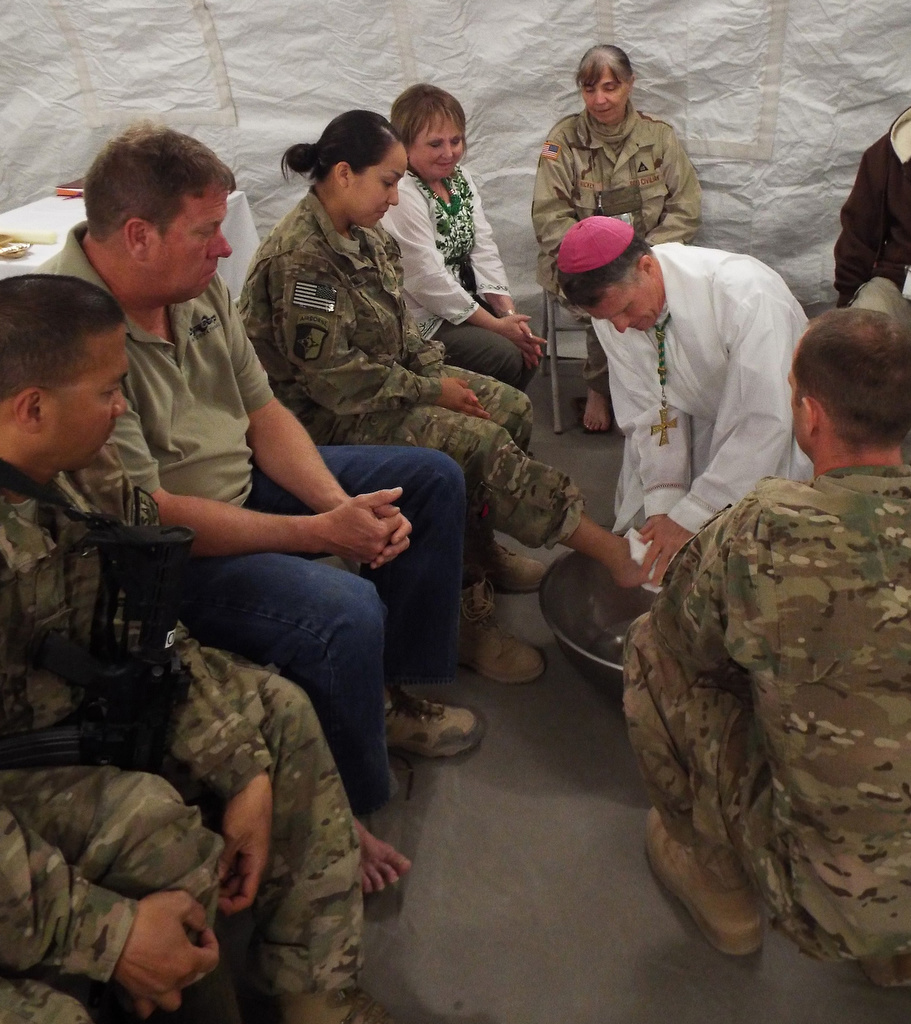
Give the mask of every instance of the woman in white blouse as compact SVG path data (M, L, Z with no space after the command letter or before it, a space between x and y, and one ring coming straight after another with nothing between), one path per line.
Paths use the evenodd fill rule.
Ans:
M543 340L534 336L528 325L529 317L515 312L506 275L474 182L459 162L465 151L465 114L459 102L450 93L423 82L407 89L394 101L390 119L407 149L409 172L399 183L399 204L390 208L381 223L397 240L402 252L405 300L425 339L433 338L444 344L446 363L491 376L524 391L539 362Z

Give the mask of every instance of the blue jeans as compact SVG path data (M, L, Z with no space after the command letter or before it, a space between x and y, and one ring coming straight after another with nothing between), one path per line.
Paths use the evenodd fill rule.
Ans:
M381 446L321 446L321 456L347 493L354 495L396 486L405 488L398 504L413 526L410 547L389 564L361 576L295 555L272 553L190 559L180 617L197 640L241 655L258 664L274 665L281 674L302 686L312 701L337 764L355 815L365 815L383 805L389 798L389 770L385 741L384 684L449 682L455 677L465 515L464 475L454 460L434 450ZM313 511L254 467L252 490L245 507L267 513L297 515Z

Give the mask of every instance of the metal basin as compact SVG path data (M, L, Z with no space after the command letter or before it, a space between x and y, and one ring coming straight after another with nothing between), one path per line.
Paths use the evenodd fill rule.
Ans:
M582 675L596 683L622 694L622 656L624 635L632 621L650 608L655 595L638 587L629 589L618 587L602 564L575 552L571 552L553 561L540 585L539 598L542 613L566 657Z

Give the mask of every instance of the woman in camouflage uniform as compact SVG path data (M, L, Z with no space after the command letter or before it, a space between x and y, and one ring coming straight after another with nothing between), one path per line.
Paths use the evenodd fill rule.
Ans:
M351 111L330 122L318 143L293 145L283 157L283 168L311 176L314 187L259 246L240 300L240 313L277 396L303 421L316 444L397 444L436 448L452 456L464 469L469 500L466 546L467 569L460 630L459 661L500 682L529 682L544 670L541 653L499 629L493 617L489 583L503 590L534 591L544 570L540 562L507 551L493 541L494 527L531 547L564 543L593 555L633 585L641 574L629 559L627 545L584 516L582 495L567 476L527 456L532 423L530 403L524 394L489 377L443 365L442 344L423 339L404 302L399 246L377 223L397 200L398 183L407 171L406 151L389 122L370 111Z

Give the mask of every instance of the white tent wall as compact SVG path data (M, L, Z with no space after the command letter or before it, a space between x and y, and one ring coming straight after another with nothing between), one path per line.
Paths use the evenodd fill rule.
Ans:
M639 109L672 123L695 164L704 192L704 225L697 242L759 256L782 274L803 303L815 309L832 302L832 247L838 232L838 213L852 183L860 155L911 101L911 7L891 0L615 0L384 0L376 4L357 0L145 0L6 0L0 10L0 210L49 194L56 183L82 174L99 145L125 123L143 115L163 120L206 141L233 167L262 234L297 200L305 183L281 181L280 154L293 142L314 140L331 116L355 106L387 112L392 99L408 83L427 79L458 95L468 112L469 165L478 181L517 296L533 309L535 247L528 214L537 154L551 124L581 106L572 78L581 52L595 41L615 41L629 52L637 73L634 99Z

